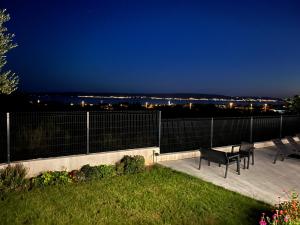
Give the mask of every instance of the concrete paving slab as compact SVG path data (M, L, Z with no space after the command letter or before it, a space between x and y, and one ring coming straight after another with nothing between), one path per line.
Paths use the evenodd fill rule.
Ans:
M273 162L276 151L275 147L267 147L269 148L256 149L255 154L255 165L250 165L250 169L243 169L243 160L241 164L241 175L237 175L235 164L230 165L228 172L228 177L224 179L225 166L219 167L218 164L212 163L208 166L207 161L203 160L202 163L201 170L198 169L199 162L199 158L192 158L172 161L160 162L163 165L199 178L225 188L264 202L272 204L278 203L278 197L280 197L282 201L288 199L284 192L289 191L295 191L300 193L300 158L287 158L283 161L278 160L275 165Z

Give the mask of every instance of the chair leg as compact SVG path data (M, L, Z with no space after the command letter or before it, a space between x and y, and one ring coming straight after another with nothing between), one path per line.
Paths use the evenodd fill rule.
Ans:
M247 165L247 169L249 169L250 159L250 154L248 157Z
M246 169L246 157L244 157L244 160L243 169Z
M210 166L210 161L208 159L208 166Z
M251 156L252 154L252 165L254 165L254 152L252 152Z
M237 160L237 170L239 176L240 174L240 160Z
M201 169L201 165L202 157L200 157L199 164L199 171Z
M226 164L225 177L223 178L227 178L228 167L228 163Z
M273 163L275 164L277 160L279 155L279 150L276 154L275 159L274 157L274 162Z

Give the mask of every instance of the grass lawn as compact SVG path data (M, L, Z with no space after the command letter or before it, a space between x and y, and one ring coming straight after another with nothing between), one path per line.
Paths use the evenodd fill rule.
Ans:
M185 224L190 225L195 224L199 225L204 224L210 225L217 224L232 224L253 225L257 224L261 212L267 210L269 206L257 201L233 192L224 189L190 176L159 166L155 166L150 170L141 174L129 175L76 184L51 186L44 188L38 188L28 191L8 193L1 198L0 205L0 224L34 224L38 225L49 224L57 225L66 224L155 224Z

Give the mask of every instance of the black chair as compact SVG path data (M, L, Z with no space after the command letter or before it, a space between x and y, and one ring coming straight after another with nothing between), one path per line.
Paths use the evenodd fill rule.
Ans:
M244 159L244 170L246 167L246 157L247 159L247 169L249 169L250 159L252 156L252 165L254 165L254 152L255 146L254 148L254 143L243 142L242 141L240 145L233 145L231 151L233 154L235 148L238 148L238 153L240 157L240 159Z
M299 155L300 157L300 150L295 149L293 146L289 146L284 144L281 139L272 139L273 142L277 148L277 152L275 156L274 162L273 163L275 164L279 156L281 156L281 161L284 161L285 158L290 155Z
M220 168L221 164L226 165L225 175L225 179L227 177L228 167L231 164L236 163L237 165L237 171L240 176L240 159L239 154L235 153L229 153L212 149L202 148L201 147L200 152L199 171L201 168L201 163L202 159L204 159L208 161L208 165L210 166L210 162L218 163Z
M300 154L300 145L296 142L292 136L286 136L286 138L293 148L297 151L299 151Z

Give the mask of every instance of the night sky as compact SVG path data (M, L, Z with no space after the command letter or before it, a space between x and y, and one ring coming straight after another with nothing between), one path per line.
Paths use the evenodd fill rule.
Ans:
M11 16L11 21L7 24L9 31L15 33L19 47L9 52L7 69L11 69L21 77L20 89L24 91L74 91L93 92L172 93L204 93L232 95L247 95L283 97L300 93L300 1L277 0L239 0L235 1L227 0L188 1L122 0L75 0L1 0L0 8L6 8Z

